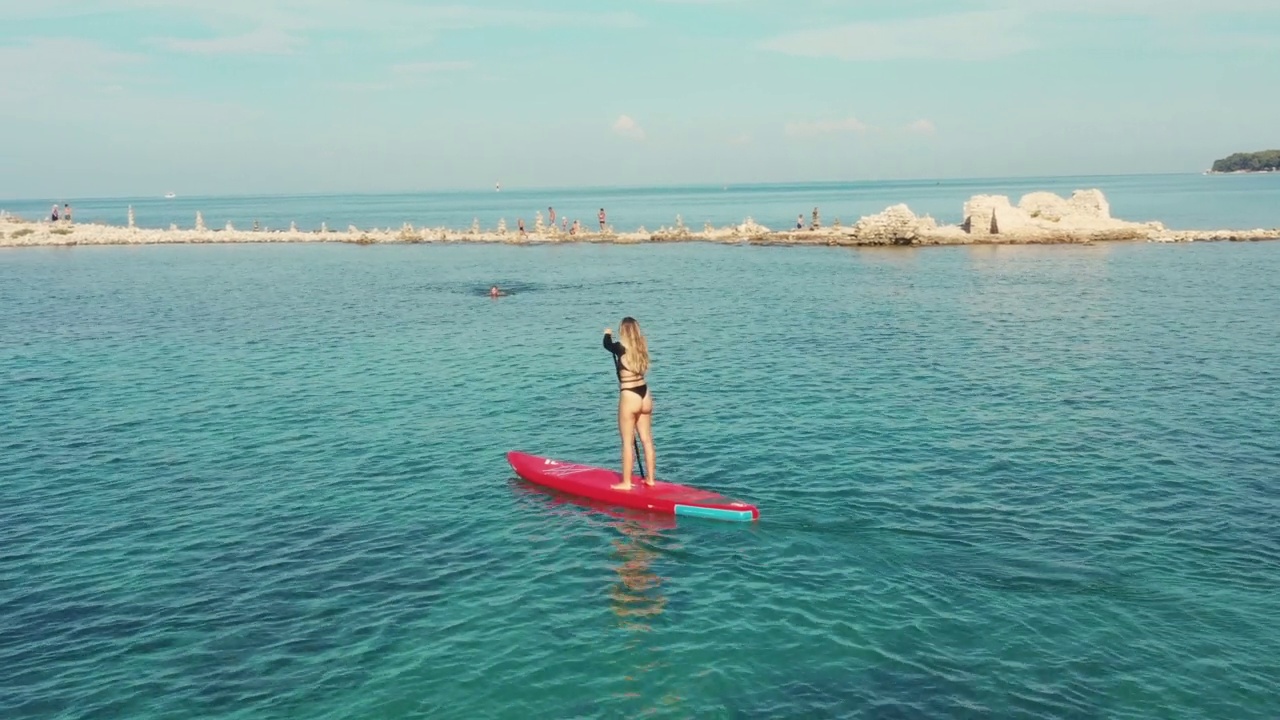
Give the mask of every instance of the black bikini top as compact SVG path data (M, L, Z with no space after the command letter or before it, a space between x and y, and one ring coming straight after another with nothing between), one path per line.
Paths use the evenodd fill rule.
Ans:
M603 341L604 348L610 351L613 356L616 372L620 383L627 382L644 381L643 375L634 372L626 368L622 362L622 357L625 353L625 349L622 344L613 340L611 334L605 333ZM624 379L622 375L624 370L633 377Z

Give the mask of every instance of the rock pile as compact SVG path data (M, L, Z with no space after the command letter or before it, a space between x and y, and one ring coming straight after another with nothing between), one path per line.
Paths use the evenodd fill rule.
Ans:
M362 231L351 224L344 234L322 223L318 232L301 232L292 221L288 230L237 231L229 220L221 231L207 228L201 213L197 212L194 230L137 228L130 208L127 228L83 222L68 227L47 222L27 222L0 212L0 246L51 246L125 244L303 242L391 243L448 242L588 242L621 243L701 241L754 244L871 246L898 245L1076 243L1115 240L1147 240L1152 242L1243 241L1280 239L1280 229L1200 231L1168 231L1159 223L1134 223L1113 218L1106 198L1099 190L1078 190L1068 198L1045 192L1028 193L1015 205L1004 195L977 195L964 204L962 225L939 225L931 216L918 217L907 205L899 204L860 219L853 225L824 228L816 221L807 229L789 229L775 232L748 217L745 222L717 228L706 222L696 233L677 215L674 227L663 227L653 234L643 228L633 232L579 232L570 236L556 231L550 239L537 234L540 224L535 216L535 233L529 238L510 233L503 219L495 232L481 231L478 219L463 231L446 228L419 229L406 222L397 232L391 228Z
M876 245L906 245L915 244L920 238L937 230L937 223L930 217L920 218L904 204L897 204L877 214L863 217L843 235L859 244Z

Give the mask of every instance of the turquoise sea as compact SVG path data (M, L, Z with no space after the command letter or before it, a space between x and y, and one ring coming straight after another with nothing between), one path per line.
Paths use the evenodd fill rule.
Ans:
M808 222L813 208L818 207L825 226L839 220L845 225L903 202L919 215L929 214L943 223L959 224L964 202L976 194L1007 194L1015 204L1024 193L1045 190L1068 196L1076 189L1100 188L1106 194L1115 217L1132 221L1159 221L1174 229L1243 230L1280 227L1280 174L1206 176L1197 174L1012 178L618 188L528 189L505 187L498 193L492 187L469 191L364 195L286 195L270 197L207 197L63 198L0 200L0 208L32 220L48 217L52 204L71 202L75 220L127 225L129 205L133 205L137 226L192 228L198 211L209 228L223 228L229 221L237 228L288 229L293 222L301 230L334 229L413 226L467 228L474 222L491 231L503 220L513 231L521 218L532 231L537 211L548 221L548 208L555 208L558 220L581 221L585 229L597 228L597 212L604 207L609 223L621 231L675 225L677 214L688 227L700 230L706 222L719 226L741 223L748 217L778 231L794 226L799 214Z
M681 245L630 246L210 246L0 250L0 718L60 718L1108 718L1268 719L1280 717L1280 243L851 249ZM599 333L631 313L650 335L659 475L759 503L763 518L753 525L613 513L542 492L513 478L503 454L517 448L590 464L616 465L615 382ZM495 301L485 296L492 282L513 292Z

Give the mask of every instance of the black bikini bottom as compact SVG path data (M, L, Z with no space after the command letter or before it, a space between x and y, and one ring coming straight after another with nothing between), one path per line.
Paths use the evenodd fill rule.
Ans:
M628 391L632 392L636 394L643 399L647 394L647 385L643 384L635 387L623 388L622 391Z

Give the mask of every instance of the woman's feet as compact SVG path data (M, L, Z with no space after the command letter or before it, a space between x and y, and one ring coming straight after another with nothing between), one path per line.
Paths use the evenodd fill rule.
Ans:
M611 486L611 489L621 491L630 491L634 483L628 482L616 484ZM652 480L645 477L643 484L648 487L653 487L656 483Z

